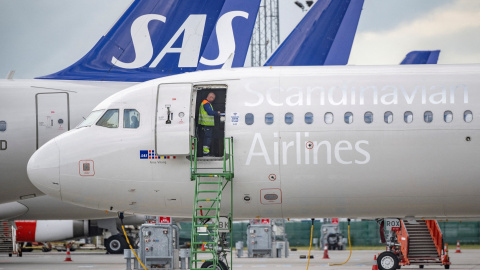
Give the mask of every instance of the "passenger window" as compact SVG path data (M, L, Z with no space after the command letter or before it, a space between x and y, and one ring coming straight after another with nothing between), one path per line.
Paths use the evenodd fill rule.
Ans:
M291 112L285 114L285 123L289 125L293 123L294 119L294 117L293 113L289 113Z
M98 120L96 124L97 126L101 126L109 128L118 128L119 124L119 110L117 109L109 109L111 110L107 110L103 116Z
M430 111L426 111L424 114L424 121L427 123L431 123L433 120L433 113Z
M369 111L364 114L364 119L365 123L369 124L373 122L373 113Z
M387 111L386 113L385 111L384 118L385 123L389 124L393 122L393 113L389 111Z
M345 123L350 124L353 122L353 114L350 112L346 112L344 116L344 119Z
M464 120L466 123L470 123L473 119L473 115L471 111L469 110L468 110L464 112Z
M140 115L138 111L134 109L125 109L124 112L124 128L130 128L134 129L139 127Z
M324 117L324 120L326 124L332 124L334 120L333 114L329 112L327 112Z
M413 113L410 111L406 111L404 114L404 119L405 123L411 123L413 120Z
M254 122L254 115L251 113L247 113L245 116L245 123L248 125L252 125Z
M0 121L0 131L6 131L6 121Z
M308 111L305 115L305 123L308 124L312 124L313 122L313 113L309 112Z
M447 124L448 123L452 122L453 118L453 113L450 111L445 111L444 116L444 120Z
M274 120L274 115L271 113L266 113L265 116L265 122L268 126L269 125L273 124Z

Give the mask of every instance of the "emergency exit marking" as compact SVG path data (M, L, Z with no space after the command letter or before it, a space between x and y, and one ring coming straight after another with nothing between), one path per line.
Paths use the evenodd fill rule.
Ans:
M79 172L80 176L93 176L95 175L94 166L94 161L92 160L80 160L79 163Z

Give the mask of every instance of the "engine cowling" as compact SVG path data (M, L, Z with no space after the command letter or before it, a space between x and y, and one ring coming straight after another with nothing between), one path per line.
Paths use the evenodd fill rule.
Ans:
M101 235L101 230L95 226L91 226L89 220L19 220L15 222L17 228L16 233L16 238L18 242L43 242L58 241L77 238Z

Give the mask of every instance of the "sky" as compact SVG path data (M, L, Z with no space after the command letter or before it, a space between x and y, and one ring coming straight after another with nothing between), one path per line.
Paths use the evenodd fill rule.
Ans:
M92 48L95 44L112 26L130 4L132 0L0 0L0 78L5 78L10 70L16 71L14 79L27 79L50 74L65 68L79 59ZM480 1L472 0L365 0L365 2L350 56L349 65L397 65L411 50L441 50L438 64L480 63ZM306 13L296 6L293 0L280 0L280 32L281 40L285 38Z

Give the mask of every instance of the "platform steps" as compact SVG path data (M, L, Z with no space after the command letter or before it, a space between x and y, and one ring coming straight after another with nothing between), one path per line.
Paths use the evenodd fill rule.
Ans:
M0 220L0 254L2 253L6 253L10 256L12 256L13 252L12 231L12 227L9 221Z
M438 264L442 265L442 262L440 256L437 251L429 230L424 220L416 220L417 224L411 223L404 219L404 223L409 237L409 247L407 256L411 264L416 265L425 265Z
M192 257L190 269L204 269L200 267L205 263L209 261L211 265L219 266L219 251L220 235L219 231L220 219L220 213L222 198L222 193L230 182L230 191L233 192L231 184L233 177L233 138L225 138L225 149L224 154L220 161L224 161L222 168L198 168L196 155L197 143L196 138L192 138L192 149L190 157L191 163L191 180L195 181L194 204L192 220L191 251ZM232 214L233 205L229 215L231 218ZM206 254L209 259L204 259ZM215 161L219 161L217 157Z

